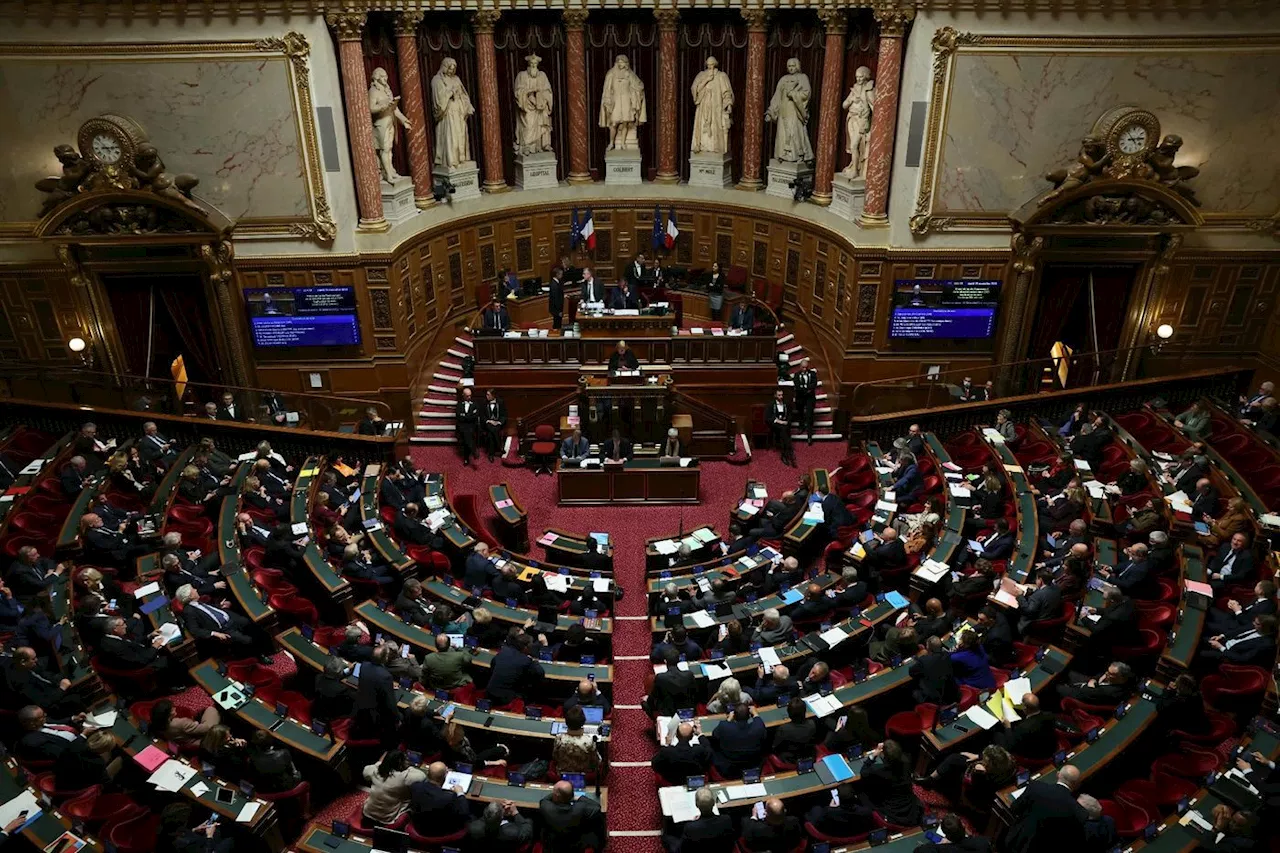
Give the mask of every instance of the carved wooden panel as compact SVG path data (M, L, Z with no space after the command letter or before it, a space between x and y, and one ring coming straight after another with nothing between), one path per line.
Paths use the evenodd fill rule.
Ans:
M693 241L688 237L682 237L677 240L676 247L676 254L677 262L681 265L688 266L694 262L693 255Z
M388 330L393 328L390 294L388 288L369 288L368 292L371 301L373 325L376 330Z
M491 243L487 243L480 246L481 276L483 279L491 281L496 278L498 270L494 247Z
M812 294L815 301L821 301L825 299L825 292L827 284L827 266L824 260L819 259L815 262Z
M786 255L786 271L784 281L784 296L788 301L795 302L797 293L798 281L800 274L800 268L801 256L799 251L794 249L788 249Z
M528 236L522 236L516 239L515 267L519 274L524 276L533 274L534 270L532 238Z
M874 322L878 287L874 284L859 284L858 289L858 298L856 314L856 322L861 323L869 323Z
M767 276L768 243L765 241L753 240L751 274L758 277L763 277Z
M732 248L732 233L718 233L716 239L716 245L715 260L721 264L722 268L726 268L733 263Z

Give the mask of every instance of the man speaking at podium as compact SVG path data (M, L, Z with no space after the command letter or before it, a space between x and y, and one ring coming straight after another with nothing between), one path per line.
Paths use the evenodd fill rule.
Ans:
M620 340L617 344L616 351L610 356L609 363L609 369L610 373L615 373L620 370L637 370L639 367L638 360L633 351L629 350L627 344L624 340Z

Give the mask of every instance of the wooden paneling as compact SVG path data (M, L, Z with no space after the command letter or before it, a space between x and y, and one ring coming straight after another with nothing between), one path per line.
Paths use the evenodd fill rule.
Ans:
M82 305L73 292L71 283L61 269L55 268L28 270L0 270L0 359L47 364L71 364L74 357L65 344L67 340L78 335L89 338L88 305Z

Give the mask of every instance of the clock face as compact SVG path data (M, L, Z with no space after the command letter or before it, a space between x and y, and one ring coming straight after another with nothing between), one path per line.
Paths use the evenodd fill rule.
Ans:
M1148 140L1148 134L1146 128L1140 124L1134 124L1123 130L1120 135L1118 142L1119 151L1126 154L1135 154L1141 152L1146 147Z
M98 133L91 139L91 150L94 157L100 162L106 165L112 165L119 161L122 155L122 150L118 139L109 133Z

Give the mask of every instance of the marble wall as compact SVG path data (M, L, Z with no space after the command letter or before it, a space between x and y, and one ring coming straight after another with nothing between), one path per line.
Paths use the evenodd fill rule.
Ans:
M1280 167L1273 151L1280 129L1280 50L1233 46L1196 51L1185 47L1150 49L1135 45L1120 53L1095 53L1086 47L1054 46L1046 52L970 53L962 49L954 59L934 208L940 213L954 211L1007 213L1048 187L1042 174L1072 160L1095 119L1114 105L1131 104L1150 109L1160 121L1163 133L1178 133L1185 141L1178 163L1200 167L1202 174L1194 183L1205 212L1267 217L1280 207Z
M0 111L5 117L8 156L0 173L0 221L28 221L37 218L42 195L33 185L40 177L57 173L52 147L63 142L75 143L77 129L87 119L105 113L117 113L138 120L158 149L170 172L190 172L201 178L196 193L234 220L310 217L310 210L303 139L286 57L181 58L170 56L93 55L85 56L4 56L0 50Z

